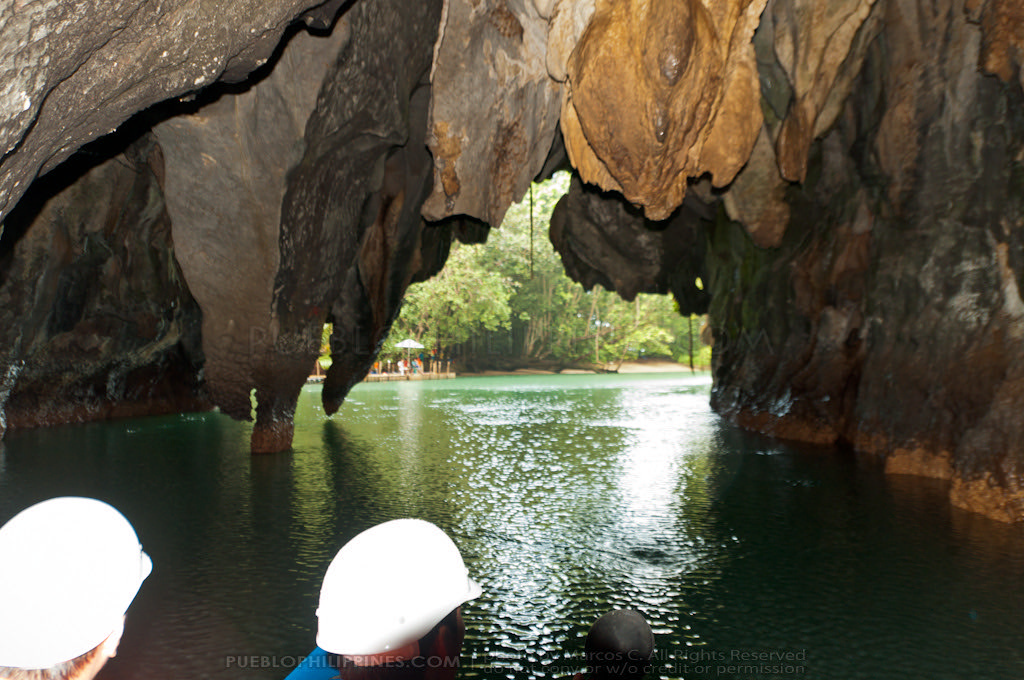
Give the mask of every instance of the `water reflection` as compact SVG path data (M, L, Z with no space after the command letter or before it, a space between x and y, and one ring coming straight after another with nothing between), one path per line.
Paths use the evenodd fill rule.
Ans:
M643 610L657 633L663 678L757 678L725 668L733 652L805 650L804 677L885 680L910 676L934 679L1014 677L1024 670L1016 632L1024 626L1024 597L1015 586L1024 570L1024 528L998 524L949 508L944 482L893 477L838 451L795 449L724 426L707 408L708 380L684 377L556 376L359 385L335 419L324 415L314 387L301 396L293 451L254 458L248 452L249 427L213 413L14 433L0 447L0 521L41 498L63 494L92 495L111 502L131 519L156 566L131 610L124 644L99 680L140 677L283 678L291 661L313 646L318 586L335 551L358 532L386 519L413 516L433 521L453 535L485 595L468 605L464 677L522 680L563 676L576 668L589 623L612 606ZM269 665L240 668L237 660L254 657ZM705 670L693 671L693 660L704 658Z

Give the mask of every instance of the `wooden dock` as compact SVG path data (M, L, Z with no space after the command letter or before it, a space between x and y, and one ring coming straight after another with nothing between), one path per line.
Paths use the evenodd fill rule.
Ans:
M362 382L379 382L402 381L433 380L451 379L456 377L455 372L448 372L444 373L410 373L402 374L392 373L367 375Z
M374 374L367 375L362 382L380 382L434 380L452 379L456 377L456 373L452 372L446 372L444 373L430 373L400 374L396 373ZM307 379L307 384L321 383L325 380L325 375L321 374L319 375L310 375Z

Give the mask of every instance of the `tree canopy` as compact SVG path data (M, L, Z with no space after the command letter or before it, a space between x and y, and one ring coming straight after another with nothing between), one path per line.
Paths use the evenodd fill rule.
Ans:
M425 345L426 354L434 350L447 357L459 357L478 366L504 367L513 364L545 363L564 366L586 364L615 369L622 361L646 357L663 357L700 366L710 364L710 349L699 341L702 317L682 317L672 297L642 294L630 303L598 286L589 292L566 276L559 257L547 237L552 209L569 187L569 174L564 172L543 183L535 184L525 199L510 208L500 228L492 229L485 245L454 244L448 261L438 276L409 288L400 314L380 354L383 359L403 357L405 352L394 348L395 343L410 337Z

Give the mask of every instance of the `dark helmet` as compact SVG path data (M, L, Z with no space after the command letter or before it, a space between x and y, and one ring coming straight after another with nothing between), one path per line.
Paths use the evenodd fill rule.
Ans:
M650 671L652 658L654 653L654 637L653 632L643 616L635 610L613 610L601 616L592 626L587 636L585 649L587 662L592 679L602 679L620 678L624 680L640 680Z

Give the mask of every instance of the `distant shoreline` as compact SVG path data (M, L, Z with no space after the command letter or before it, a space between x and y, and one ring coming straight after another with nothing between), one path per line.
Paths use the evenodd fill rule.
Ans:
M396 373L366 376L361 382L387 382L405 380L417 380L456 379L462 377L527 376L534 375L586 375L619 374L670 373L688 373L692 371L688 365L666 360L652 359L648 360L623 362L617 371L600 371L592 369L574 367L557 370L534 368L522 368L511 370L489 370L468 372L452 371L446 374L438 374L400 375ZM325 372L307 377L307 384L319 384L325 380ZM694 366L693 373L709 372L711 367L703 366Z
M687 365L665 360L647 360L643 361L631 361L623 362L616 373L621 374L656 373L689 373L691 368ZM513 370L488 370L476 372L464 372L456 371L456 377L479 377L529 375L560 375L583 374L600 374L595 370L572 368L559 371L539 369L528 369L524 368ZM694 366L694 372L703 372L710 371L709 367Z

